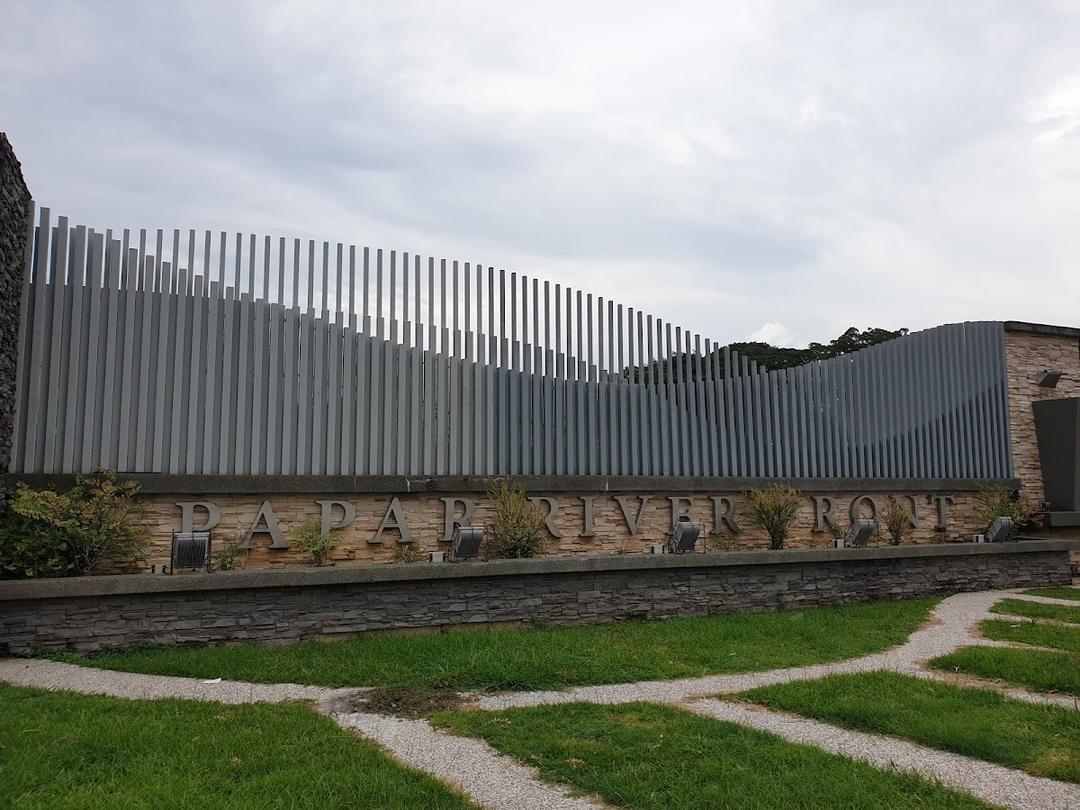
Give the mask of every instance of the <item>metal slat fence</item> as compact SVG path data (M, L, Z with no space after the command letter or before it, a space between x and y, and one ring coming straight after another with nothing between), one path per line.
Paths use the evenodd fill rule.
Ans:
M770 372L725 347L630 307L571 288L484 266L323 242L174 232L137 236L73 226L42 208L27 258L19 352L14 472L72 473L102 465L122 471L201 474L526 474L784 477L995 478L1011 476L1002 324L968 323L938 327L838 358Z

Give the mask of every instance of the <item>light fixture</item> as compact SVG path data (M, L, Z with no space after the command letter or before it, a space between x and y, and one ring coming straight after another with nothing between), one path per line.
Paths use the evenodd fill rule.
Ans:
M1063 372L1059 370L1045 370L1040 372L1036 379L1036 383L1039 387L1050 388L1056 388L1060 379L1063 375Z
M680 517L673 524L669 538L669 548L672 553L684 553L693 551L701 532L701 524L692 521L685 515Z
M455 526L451 542L451 557L455 559L466 559L478 556L483 539L484 531L482 527L464 526Z
M985 534L985 542L989 543L1000 542L1005 542L1013 538L1016 528L1016 524L1012 518L1004 516L998 516L993 522Z
M867 546L869 539L873 532L876 526L876 520L868 518L861 518L855 520L848 535L843 541L843 547L861 548Z
M171 562L170 573L174 572L179 568L184 569L188 568L192 569L205 567L208 573L211 569L211 531L206 531L173 533L171 545Z

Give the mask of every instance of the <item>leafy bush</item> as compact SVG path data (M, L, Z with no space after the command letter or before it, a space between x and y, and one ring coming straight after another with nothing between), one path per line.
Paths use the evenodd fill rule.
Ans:
M755 525L763 529L769 536L772 549L782 549L788 532L798 513L802 499L801 493L789 486L777 484L764 489L751 491L746 494L749 519Z
M221 572L230 571L244 568L249 550L243 547L243 539L234 535L226 535L221 538L221 546L213 555L213 570Z
M333 530L325 534L322 532L321 517L313 516L292 530L290 538L298 550L312 555L312 566L320 567L326 564L326 556L335 543L335 534Z
M976 494L977 516L981 532L986 532L997 517L1011 517L1017 527L1023 527L1032 521L1032 511L1022 503L1017 495L1003 488L985 485L980 486Z
M5 503L0 508L0 579L61 577L74 575L72 561L68 553L64 536L57 529L41 521L30 520L16 513Z
M44 575L63 576L89 574L104 562L130 563L140 559L147 540L141 524L143 506L135 500L139 487L134 481L118 481L115 472L99 468L89 475L78 475L72 488L64 492L32 489L23 484L18 484L10 502L11 510L25 520L24 562L35 562L23 569L42 570L36 567L44 561Z
M909 515L895 496L890 496L888 504L882 513L880 524L884 526L889 535L891 545L900 545L911 524Z
M495 514L487 526L488 539L486 544L487 556L501 558L526 558L535 556L543 542L542 535L543 519L537 506L528 499L525 489L519 485L506 479L499 479L488 493Z

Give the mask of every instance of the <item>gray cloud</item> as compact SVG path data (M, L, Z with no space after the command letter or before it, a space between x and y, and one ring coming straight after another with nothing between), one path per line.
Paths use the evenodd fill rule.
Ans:
M907 4L891 9L854 3L639 4L615 2L517 7L496 3L46 3L15 2L0 37L0 110L38 201L95 226L234 228L337 239L475 260L564 281L654 311L721 340L742 338L767 326L800 342L828 339L850 324L921 327L964 319L1021 318L1076 323L1080 142L1080 16L1070 3Z

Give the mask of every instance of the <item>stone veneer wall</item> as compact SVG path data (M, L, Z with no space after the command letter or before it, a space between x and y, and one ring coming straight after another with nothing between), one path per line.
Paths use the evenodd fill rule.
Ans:
M743 494L736 492L554 492L531 488L528 494L554 497L559 505L554 522L562 537L558 539L544 530L545 543L539 556L564 556L647 553L652 544L665 541L672 523L670 496L691 498L691 517L703 525L702 549L736 551L770 548L766 533L750 524L745 511ZM338 499L355 505L357 517L349 527L341 530L327 561L338 565L391 563L402 550L397 530L386 530L381 544L370 543L394 494L370 494L360 495L313 493L271 495L148 495L146 521L151 539L151 550L142 568L169 563L171 533L181 530L179 502L207 500L218 505L223 519L214 532L215 549L228 540L241 537L252 523L264 498L270 501L284 534L321 512L316 500ZM808 492L785 547L796 549L832 547L834 536L830 531L814 531L814 495L831 497L838 522L846 533L852 500L862 494L873 498L879 510L885 510L890 494L896 494L909 512L914 497L919 525L904 543L931 543L967 541L979 530L974 491L941 492L954 500L948 507L948 529L938 530L938 508L926 491L868 492ZM492 515L483 492L442 493L398 494L412 535L411 551L425 558L429 552L447 550L440 539L444 534L445 506L441 498L455 495L471 498L477 507L470 524L485 525ZM311 557L293 549L268 549L268 536L256 534L245 564L250 569L308 565ZM712 495L722 495L732 499L736 520L743 531L735 535L724 523L716 533ZM615 495L628 495L631 514L636 517L641 497L648 497L636 535L631 535ZM594 536L584 536L584 496L593 498Z
M0 653L27 653L40 648L92 651L147 643L172 645L248 641L275 643L342 636L376 630L498 623L574 625L632 618L661 618L816 606L974 590L1037 586L1069 582L1067 546L1059 541L1029 541L995 546L935 546L923 548L763 552L671 557L619 557L426 565L396 565L340 570L261 572L163 577L109 577L6 584L0 591Z
M0 132L0 472L6 472L9 465L14 424L15 394L20 311L27 244L31 197L23 178L19 162L5 133Z
M1021 497L1032 506L1040 505L1045 497L1037 444L1032 403L1038 400L1080 396L1080 337L1048 331L1028 331L1027 325L1006 323L1005 344L1009 391L1009 418L1014 474L1021 482ZM1044 370L1055 370L1064 372L1056 388L1042 388L1035 383L1037 375ZM1076 330L1060 330L1068 333Z

